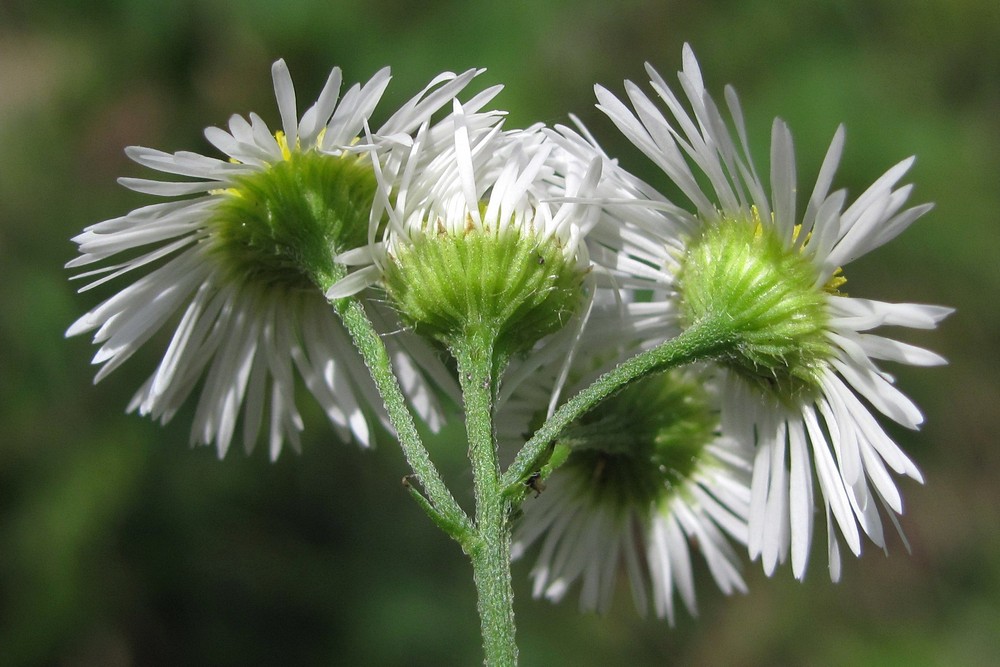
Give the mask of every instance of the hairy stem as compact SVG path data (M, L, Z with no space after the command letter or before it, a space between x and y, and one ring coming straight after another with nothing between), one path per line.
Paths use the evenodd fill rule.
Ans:
M631 383L651 373L662 371L714 356L732 344L732 331L722 323L713 320L701 322L691 326L678 336L652 349L634 356L603 375L564 404L545 422L517 454L514 461L500 479L506 496L517 502L528 492L526 484L534 473L538 472L551 453L554 442L563 430L607 397Z
M493 426L493 401L495 389L493 338L489 331L480 334L472 333L452 347L458 366L465 407L470 462L473 470L476 507L475 516L477 540L467 552L472 562L480 615L486 665L493 667L517 665L517 655L510 566L511 532L511 501L504 496Z
M404 396L393 371L386 348L359 301L351 298L334 301L334 306L362 356L384 403L405 457L422 489L427 495L429 503L420 505L439 526L464 546L472 538L473 529L469 518L458 504L442 479L423 444Z

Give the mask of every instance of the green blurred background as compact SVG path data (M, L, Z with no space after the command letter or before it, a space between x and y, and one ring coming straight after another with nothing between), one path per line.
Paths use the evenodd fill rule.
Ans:
M893 432L922 466L927 484L903 483L911 556L896 539L888 559L870 546L860 560L847 559L841 584L828 582L821 538L805 585L783 571L770 580L748 565L749 595L724 598L701 571L698 620L683 615L677 628L637 616L624 587L608 616L579 615L573 598L558 607L530 599L527 562L514 564L519 636L524 665L996 665L1000 618L1000 353L1000 5L995 0L776 2L558 0L553 2L251 1L240 6L212 0L166 3L143 0L5 0L0 3L0 520L0 665L470 665L481 661L470 569L456 546L433 529L400 488L403 458L386 437L373 452L337 442L307 399L304 452L268 464L264 450L219 462L212 450L187 447L190 409L165 428L123 411L129 398L161 353L151 345L99 386L93 387L89 340L62 338L67 325L97 302L94 294L77 295L62 265L75 255L69 238L91 222L122 214L148 200L115 185L115 176L145 174L122 155L127 144L210 153L201 128L254 109L276 123L268 65L279 56L288 60L302 104L313 99L333 64L353 83L390 64L396 76L381 109L385 114L440 70L488 67L482 83L506 83L497 105L510 110L510 127L580 115L611 153L655 183L658 178L593 107L592 84L599 82L619 92L623 78L641 79L647 59L673 81L683 41L692 42L714 93L731 81L740 91L758 155L765 155L771 116L790 121L799 151L801 181L810 185L837 122L846 122L848 143L837 183L856 194L889 166L915 152L916 199L938 205L901 238L849 268L850 293L887 300L942 303L959 309L937 332L906 332L906 340L934 348L952 360L948 368L892 370L929 417L921 433ZM433 452L457 487L469 487L458 434Z

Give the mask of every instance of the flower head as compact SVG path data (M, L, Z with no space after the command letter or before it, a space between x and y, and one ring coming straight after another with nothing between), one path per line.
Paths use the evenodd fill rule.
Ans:
M315 103L298 118L295 93L286 64L280 60L271 68L282 129L273 133L258 115L231 117L228 131L210 126L204 136L229 159L131 146L126 153L137 163L164 173L191 178L178 183L125 177L119 181L129 189L170 199L91 226L74 239L82 253L66 266L73 268L98 264L117 256L120 261L76 276L92 279L81 292L139 270L146 273L76 321L66 335L75 335L97 329L93 342L101 345L93 362L102 365L95 381L110 374L162 328L176 326L161 363L128 407L166 422L197 387L202 386L191 434L192 443L217 445L220 457L229 449L241 410L243 441L249 451L257 441L268 402L270 455L276 458L286 438L297 448L302 421L294 402L296 371L342 436L352 435L364 445L371 439L367 414L382 410L366 370L322 291L347 271L334 257L366 242L369 214L377 185L374 169L385 152L378 147L413 131L465 87L477 72L439 75L374 133L373 146L359 151L355 144L390 80L385 68L363 86L354 85L341 97L341 71L334 68ZM418 341L391 338L390 351L423 417L435 428L440 416L421 365L437 363ZM475 99L481 105L496 91L491 89Z
M735 92L727 87L726 100L735 130L735 139L705 86L694 53L685 45L680 83L690 110L653 69L648 67L652 86L670 117L634 83L625 83L632 110L602 87L597 88L598 105L625 135L675 183L696 209L694 214L679 211L661 196L650 197L649 209L659 211L661 222L631 215L629 206L617 207L631 233L646 239L637 244L624 234L615 249L644 269L621 272L625 287L653 289L664 298L634 312L649 338L654 324L665 334L678 326L713 325L731 336L731 346L715 360L725 372L722 391L724 433L755 446L748 547L769 574L791 553L794 575L804 577L813 528L814 474L827 515L831 576L839 578L839 554L834 524L853 553L861 553L860 529L879 546L885 546L879 507L894 520L902 510L901 498L889 471L921 480L918 469L878 424L875 411L907 427L916 429L923 419L917 407L894 386L892 378L875 366L878 359L923 366L945 363L939 355L868 332L882 324L932 329L951 309L913 304L892 304L846 296L842 291L845 264L889 241L931 208L927 205L905 208L912 186L896 186L912 163L912 157L891 168L848 207L846 192L830 190L844 142L843 128L836 131L804 211L799 215L792 136L784 122L776 119L772 128L769 194L749 153L744 119Z
M675 591L691 613L696 613L692 553L700 551L721 591L747 590L740 574L740 560L730 541L746 544L749 503L749 450L720 434L717 401L710 381L700 372L672 371L645 377L604 402L564 431L556 445L557 456L566 457L539 489L538 497L525 500L524 516L515 531L514 555L519 556L536 541L542 545L532 573L535 594L558 602L578 579L581 583L580 608L586 611L606 611L612 600L618 569L625 567L636 607L644 614L651 604L657 616L675 622ZM543 373L519 387L504 409L506 424L535 422L555 384L554 375ZM584 344L591 352L579 351L571 374L577 382L592 378L595 364L609 348L602 335L599 346Z
M495 331L501 358L529 349L544 336L564 326L583 300L583 284L590 266L584 237L596 219L594 208L561 201L591 189L599 176L599 169L560 150L541 128L505 132L497 119L469 113L456 101L452 134L442 139L422 130L411 145L403 146L394 171L379 170L379 191L372 224L377 226L381 208L389 218L380 242L372 245L360 263L368 265L334 286L329 295L340 296L371 283L379 282L407 323L447 345L480 326Z

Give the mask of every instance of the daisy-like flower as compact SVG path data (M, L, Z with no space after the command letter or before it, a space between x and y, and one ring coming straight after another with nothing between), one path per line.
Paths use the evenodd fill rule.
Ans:
M352 255L363 267L336 285L327 295L338 298L370 284L380 283L405 320L427 336L450 345L480 324L496 328L499 359L530 349L539 339L563 327L582 302L589 261L584 237L596 218L594 207L560 201L590 192L599 177L598 160L590 164L559 150L541 127L504 132L499 121L475 115L455 101L452 133L444 143L422 129L411 145L400 147L394 170L378 170L379 190L373 210L373 227L384 211L388 218L381 240Z
M720 434L717 400L711 387L697 372L671 371L644 378L605 401L564 431L557 441L555 459L567 457L532 498L525 499L524 515L515 529L513 555L520 558L535 542L542 545L532 572L534 596L559 602L579 579L581 610L605 612L611 603L619 570L626 571L636 608L645 615L651 603L656 616L675 622L675 593L693 615L696 611L693 553L700 552L719 588L726 593L747 590L740 574L740 557L731 542L746 545L749 504L749 448ZM535 424L555 384L554 375L541 373L519 387L503 410L502 426ZM573 376L598 357L578 350ZM602 336L599 348L606 353L609 348Z
M648 224L648 211L616 243L627 267L620 279L625 287L658 289L666 298L643 307L634 317L646 326L716 326L734 341L716 360L725 373L722 390L724 433L738 440L755 443L748 545L751 557L760 559L768 575L791 553L793 573L800 579L805 573L814 524L814 482L826 513L831 577L839 579L840 562L835 523L850 551L861 553L861 530L878 546L885 547L880 507L896 525L903 503L890 471L921 481L917 467L882 429L873 413L879 413L913 430L923 421L919 409L893 385L893 378L875 366L878 359L922 366L945 363L937 354L869 332L882 325L931 329L951 311L945 307L887 303L847 296L839 290L845 280L841 266L891 240L931 207L904 207L913 186L897 185L914 160L908 159L890 169L847 208L846 192L830 190L845 138L842 127L836 131L803 213L797 212L795 162L790 131L781 119L773 122L769 194L750 156L744 119L735 92L727 87L725 97L735 130L735 139L705 86L693 52L685 45L679 81L690 110L653 69L648 68L652 86L671 118L635 84L625 82L631 109L604 88L596 87L598 105L622 132L672 180L696 209L695 215L681 213L661 196L649 197L648 208L661 211L664 225ZM632 205L615 209L627 220ZM635 244L628 233L646 238Z
M333 256L366 243L369 215L377 185L374 168L383 152L377 145L358 151L354 146L390 80L389 70L383 68L365 86L354 85L341 97L341 71L334 68L315 103L298 119L295 93L286 64L279 59L271 68L282 130L273 133L258 115L231 117L228 131L210 126L204 136L229 159L130 146L126 152L135 162L158 171L191 179L179 183L125 177L119 181L132 190L170 199L91 226L74 239L82 253L67 266L105 265L75 277L91 279L81 292L140 270L146 273L73 323L67 336L95 330L97 382L126 361L139 347L168 326L174 329L160 365L130 402L129 409L167 422L200 384L201 388L191 434L192 444L216 444L221 458L230 446L242 411L242 439L248 452L256 444L267 411L270 457L277 457L285 440L297 449L303 423L294 401L296 371L342 437L370 443L369 412L386 418L366 368L322 292L346 271ZM401 383L422 417L435 429L441 416L426 376L451 383L432 353L418 341L395 335L387 340ZM477 72L471 70L459 75L445 73L435 78L374 133L373 143L398 144L465 88ZM495 94L496 88L485 91L468 103L477 110Z

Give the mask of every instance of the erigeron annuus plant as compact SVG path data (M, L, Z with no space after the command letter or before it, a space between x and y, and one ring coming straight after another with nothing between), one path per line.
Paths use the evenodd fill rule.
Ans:
M296 384L305 385L343 437L371 443L373 418L391 431L412 469L405 485L420 508L463 549L472 564L487 665L517 663L510 559L541 543L533 573L535 594L558 601L578 581L582 608L606 610L619 568L626 570L637 607L674 621L674 593L695 612L691 553L699 551L722 591L744 590L738 544L770 574L791 554L793 573L804 577L817 499L826 512L831 574L839 577L839 540L860 554L862 533L884 548L881 513L894 521L903 503L889 471L921 479L916 467L883 431L869 408L911 428L922 416L873 360L929 365L944 361L935 354L869 332L881 324L932 328L949 309L862 300L842 292L846 263L894 237L930 207L904 208L911 186L896 187L910 161L891 169L849 206L845 192L830 190L845 135L838 129L805 209L800 216L791 135L780 120L773 125L769 195L749 154L742 112L732 90L725 91L736 139L707 91L692 52L685 46L681 100L654 70L649 70L658 102L627 82L629 106L599 86L599 107L689 200L675 204L606 156L586 130L504 127L504 114L486 109L499 87L464 96L476 72L440 75L380 126L371 120L389 78L387 70L340 96L340 71L334 69L315 103L299 118L290 75L280 60L272 71L282 130L273 133L255 113L205 133L225 159L133 147L128 154L145 167L195 180L176 182L122 179L127 187L171 199L92 226L75 239L82 253L69 266L96 265L86 289L140 270L147 273L75 322L68 335L95 330L100 380L162 328L174 328L162 361L129 407L165 421L201 386L191 442L216 445L223 457L239 428L248 451L266 429L272 458L305 427L295 407ZM439 474L415 425L419 418L434 432L443 417L438 398L461 395L474 488L473 507L463 507Z

